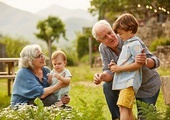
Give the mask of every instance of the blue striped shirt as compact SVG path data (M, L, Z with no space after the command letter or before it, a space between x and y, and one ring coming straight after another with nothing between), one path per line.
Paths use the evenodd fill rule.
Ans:
M113 84L112 89L115 90L119 90L127 88L132 86L136 94L141 85L142 79L142 70L141 68L134 71L130 71L116 72L114 76ZM138 37L136 36L132 38L131 38L124 42L124 44L118 60L117 63L118 66L121 66L128 65L135 62L135 58L137 54L141 53L142 49L142 46L138 40Z

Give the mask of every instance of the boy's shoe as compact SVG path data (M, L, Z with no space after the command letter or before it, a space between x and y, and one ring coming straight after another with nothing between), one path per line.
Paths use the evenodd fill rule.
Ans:
M64 104L60 106L61 108L66 109L72 109L72 107L68 105Z

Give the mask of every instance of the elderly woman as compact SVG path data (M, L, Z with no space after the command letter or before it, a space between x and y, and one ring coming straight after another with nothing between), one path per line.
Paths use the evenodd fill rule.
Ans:
M56 103L57 102L56 98L53 93L63 87L67 86L67 85L61 82L60 83L53 86L49 86L48 81L48 74L50 71L50 69L44 66L46 65L45 61L45 57L44 54L43 54L40 46L36 44L32 44L34 45L28 45L23 48L20 54L19 67L20 68L17 73L13 86L13 88L11 100L11 105L14 106L18 104L26 103L29 104L34 104L34 99L38 97L41 98L41 99L45 106L49 106ZM70 100L71 99L67 96L62 97L63 103L68 103Z

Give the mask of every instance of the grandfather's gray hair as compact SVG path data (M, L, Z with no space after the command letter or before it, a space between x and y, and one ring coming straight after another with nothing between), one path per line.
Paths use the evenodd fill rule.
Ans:
M37 44L31 44L33 45L28 45L24 47L20 53L19 68L25 67L26 68L31 67L33 70L34 67L32 63L32 60L35 59L35 58L38 54L39 51L41 51L41 47Z
M92 33L93 37L97 40L96 29L99 25L104 25L112 29L111 25L105 20L98 20L100 21L96 22L92 28Z

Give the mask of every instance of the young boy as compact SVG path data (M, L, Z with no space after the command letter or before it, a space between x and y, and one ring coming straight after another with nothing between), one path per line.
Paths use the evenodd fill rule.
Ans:
M64 108L65 104L65 103L62 102L61 99L64 95L68 95L70 88L69 84L72 76L69 70L65 68L67 64L67 58L64 52L60 50L56 50L58 51L53 52L51 57L51 61L53 66L53 70L50 72L49 79L49 84L53 85L58 83L61 82L62 82L68 85L68 86L65 87L55 92L55 96L56 96L58 101L57 104L59 106L63 106Z
M142 81L142 72L141 70L142 64L135 62L135 56L140 53L143 52L141 43L140 42L140 38L134 35L137 31L138 27L138 23L136 19L133 15L126 13L128 14L123 14L115 21L113 25L113 29L120 37L124 42L124 44L118 60L117 65L114 63L110 66L110 70L113 72L115 72L112 89L115 90L120 90L119 97L117 103L118 107L119 105L120 115L120 120L134 120L132 109L134 100L135 99L135 95L141 85Z

